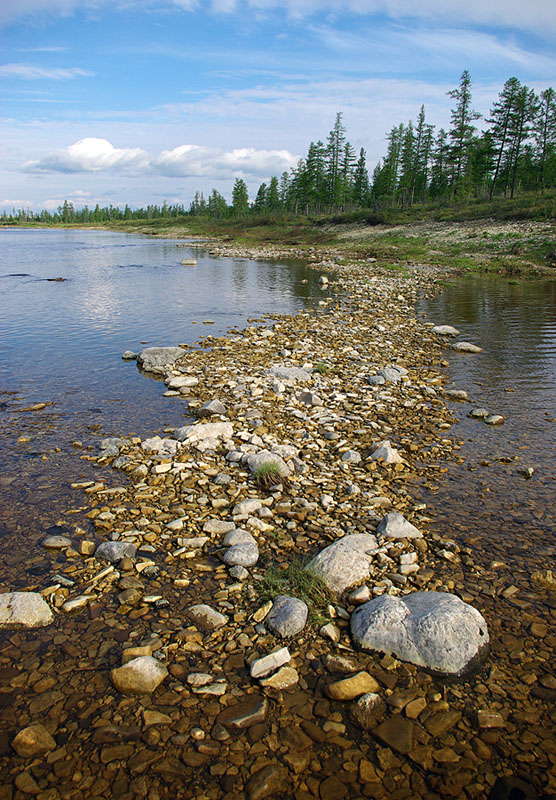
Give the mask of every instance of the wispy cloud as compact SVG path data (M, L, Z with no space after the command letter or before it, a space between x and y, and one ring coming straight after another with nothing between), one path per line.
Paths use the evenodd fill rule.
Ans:
M23 166L24 172L41 173L104 173L136 175L156 174L171 178L190 177L228 179L234 177L248 177L267 176L288 170L297 163L298 158L285 150L258 150L254 148L240 148L228 151L191 144L182 145L152 157L142 148L116 148L107 139L85 138L67 147L49 154L40 160L28 161Z
M0 6L0 24L12 22L23 17L41 15L54 16L67 15L76 11L99 10L103 8L131 8L135 14L141 10L168 8L218 14L251 14L251 18L255 18L257 14L278 13L294 19L303 19L325 13L344 17L348 14L362 16L384 15L396 21L407 18L464 25L492 26L536 31L545 34L556 33L556 4L550 0L530 0L526 3L515 0L468 0L464 3L459 0L356 0L135 0L131 3L127 0L3 0Z
M91 77L95 73L75 67L69 68L53 68L23 63L9 63L0 65L0 77L18 78L26 80L44 79L53 80L61 80L72 79L80 77Z

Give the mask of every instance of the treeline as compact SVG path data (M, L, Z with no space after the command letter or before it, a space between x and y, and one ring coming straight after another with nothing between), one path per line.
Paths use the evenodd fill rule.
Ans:
M357 154L347 139L342 114L338 114L325 142L311 142L306 156L291 170L260 185L251 202L245 180L237 178L233 187L231 205L215 188L206 199L202 192L197 192L187 211L182 205L149 206L132 210L127 204L123 210L114 206L76 209L68 200L54 212L23 210L4 212L0 222L91 223L121 220L177 218L187 215L206 216L217 219L285 214L312 215L370 209L377 211L431 204L443 205L474 199L512 198L519 192L539 192L556 187L556 93L551 87L538 94L514 77L506 81L480 131L476 123L483 116L473 109L470 74L464 70L457 88L448 93L453 101L449 131L426 122L425 109L422 105L416 120L394 126L387 136L387 152L377 165L370 181L363 147Z
M0 218L0 223L6 224L13 223L30 223L37 222L46 224L69 223L77 223L90 224L121 220L134 220L176 218L185 216L187 212L184 206L179 204L169 205L164 202L161 206L149 205L144 208L131 209L127 204L123 210L112 205L101 207L97 204L93 209L86 206L77 210L72 203L66 200L55 212L44 210L37 212L30 209L12 209L11 214L4 210Z

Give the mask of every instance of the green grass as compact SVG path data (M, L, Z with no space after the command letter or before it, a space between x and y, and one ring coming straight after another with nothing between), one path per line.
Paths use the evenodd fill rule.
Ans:
M305 602L309 609L309 619L314 624L325 624L328 620L326 613L326 607L330 602L332 597L330 592L322 580L305 569L306 562L296 558L285 570L275 566L269 568L263 578L257 585L261 603L272 600L278 595L287 595L295 597Z
M256 484L262 489L269 489L277 484L281 484L283 488L286 488L287 482L287 477L280 475L280 468L279 464L269 461L262 464L255 469L253 475Z

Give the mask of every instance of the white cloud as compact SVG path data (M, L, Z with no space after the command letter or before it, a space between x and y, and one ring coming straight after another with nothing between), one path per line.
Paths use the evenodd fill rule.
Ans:
M28 80L39 79L50 79L56 80L71 79L79 77L90 77L95 73L78 68L51 68L22 63L9 63L0 65L0 77L19 78Z
M468 0L464 3L459 0L365 0L131 0L46 0L2 0L0 7L0 24L12 22L23 17L42 15L54 16L67 15L77 10L97 10L101 8L129 8L136 12L141 9L178 8L185 11L202 10L213 13L279 12L298 19L326 13L344 17L348 14L363 16L382 14L396 20L407 18L464 25L481 25L531 30L546 34L556 33L556 4L551 0L529 0L525 3L521 0Z
M23 166L24 172L41 173L98 173L103 172L139 175L157 174L167 177L188 177L229 179L235 177L248 177L267 176L287 171L297 163L298 158L285 150L258 150L254 148L240 148L229 151L189 144L163 151L156 157L150 158L146 151L139 148L115 148L107 139L85 138L61 150L49 154L40 160L28 161Z
M56 172L67 173L111 171L129 173L136 173L145 170L148 166L149 161L146 152L139 148L114 148L112 144L105 139L95 138L85 138L61 150L50 154L38 161L28 161L23 165L24 171L35 172Z

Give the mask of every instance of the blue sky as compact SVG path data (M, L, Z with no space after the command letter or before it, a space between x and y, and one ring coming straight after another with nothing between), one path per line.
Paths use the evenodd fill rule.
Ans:
M1 0L0 5L0 143L0 208L25 207L54 209L66 198L78 206L190 202L196 190L217 189L229 198L236 175L245 178L253 198L260 183L294 166L312 140L325 139L338 110L343 112L348 137L356 149L366 148L370 173L385 151L385 136L392 126L415 118L423 102L429 123L449 127L451 99L445 93L456 87L465 68L472 74L474 107L486 116L505 80L514 75L539 91L556 83L556 0L399 0L84 0Z

